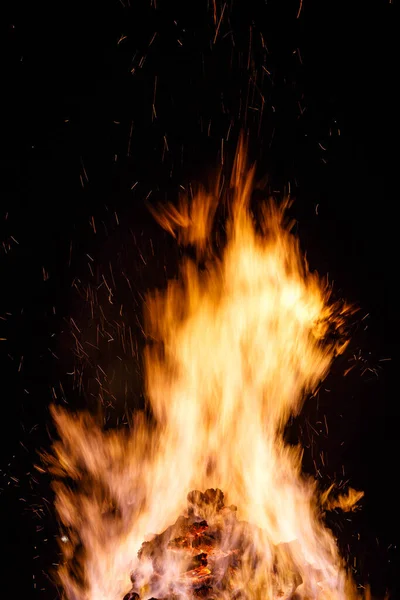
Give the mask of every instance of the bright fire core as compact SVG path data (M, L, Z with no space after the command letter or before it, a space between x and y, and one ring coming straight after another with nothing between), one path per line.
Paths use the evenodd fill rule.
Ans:
M220 515L209 515L220 532L219 552L227 556L235 550L243 521L254 527L241 561L219 597L270 600L287 597L328 600L349 598L355 595L333 537L322 521L321 497L314 480L301 474L301 448L286 445L283 432L290 416L299 413L306 395L314 391L327 373L334 357L346 347L342 332L348 307L331 304L329 289L317 275L310 273L294 236L285 221L285 209L268 202L255 219L250 208L254 171L246 168L245 147L239 143L230 185L221 199L220 186L214 195L202 191L190 202L182 202L178 209L169 206L156 214L158 221L184 245L194 246L196 258L183 259L179 279L170 281L166 290L148 294L145 305L146 331L149 342L145 355L146 391L152 419L136 413L130 431L103 431L88 414L73 415L55 408L53 412L61 440L54 443L51 470L55 476L56 508L62 524L70 533L71 544L64 544L65 561L58 572L68 600L120 600L131 588L130 574L134 572L140 598L193 597L193 590L182 575L189 567L175 552L165 559L156 591L148 583L155 578L153 561L137 558L141 545L185 515L188 491L218 488L224 492L226 500L237 507L235 519L222 528ZM228 214L223 250L211 241L216 213L222 202ZM83 548L81 563L84 585L78 583L68 564L78 544Z

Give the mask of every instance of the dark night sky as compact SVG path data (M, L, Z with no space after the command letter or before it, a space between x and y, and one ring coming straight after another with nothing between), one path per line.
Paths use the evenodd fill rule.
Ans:
M43 574L56 560L56 527L47 500L52 501L48 481L34 472L35 451L48 444L49 403L67 399L71 406L88 405L100 394L95 382L97 363L108 373L107 399L113 403L110 420L141 399L142 377L138 360L122 353L118 340L87 359L81 388L66 374L75 368L71 316L88 342L100 317L91 313L78 292L95 288L113 271L113 307L101 288L98 299L110 322L124 304L123 320L137 342L138 355L144 342L140 329L141 294L150 287L161 286L176 270L177 249L152 221L144 202L174 199L179 185L205 179L220 162L222 137L226 164L232 157L240 127L249 130L251 159L257 159L259 176L267 176L267 188L280 196L290 182L298 233L312 268L330 275L337 293L360 305L360 317L370 315L356 327L351 349L329 378L330 393L321 394L319 407L308 406L310 420L321 418L322 409L331 425L329 438L314 441L330 458L323 470L323 486L344 466L353 485L366 491L362 510L348 521L340 514L332 524L343 546L357 557L359 581L371 581L375 594L382 596L387 585L396 598L395 573L400 570L397 501L399 410L397 401L398 339L396 149L398 123L397 64L398 6L387 1L305 0L298 18L299 3L286 0L228 2L215 37L223 3L217 0L217 27L213 19L213 1L195 0L191 2L119 0L13 5L2 26L1 195L0 205L1 243L0 337L2 398L1 474L2 538L8 559L5 581L15 597L53 599L57 593ZM346 378L340 376L354 352L358 367Z

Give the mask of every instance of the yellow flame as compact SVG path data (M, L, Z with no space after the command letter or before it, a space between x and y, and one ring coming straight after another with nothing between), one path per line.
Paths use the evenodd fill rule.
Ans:
M344 512L348 512L355 511L359 502L364 495L364 491L358 491L352 488L348 488L347 493L339 495L336 497L332 497L331 494L336 485L332 484L321 497L320 500L325 509L329 511L339 509Z
M285 217L285 208L270 203L261 210L256 227L250 208L254 171L246 167L244 143L238 149L231 184L226 196L229 209L224 250L217 253L209 242L220 195L200 192L192 202L157 212L157 220L183 243L197 246L197 260L185 258L179 279L168 283L167 289L149 294L145 305L146 330L152 342L145 354L147 396L154 418L150 423L137 414L129 434L116 431L104 432L88 414L72 415L54 407L53 414L60 436L49 459L55 477L56 506L61 522L71 533L72 545L78 541L83 547L84 586L79 585L66 560L58 572L67 597L72 600L120 600L130 587L129 573L136 568L141 576L141 593L145 599L152 567L147 563L138 566L137 553L144 540L170 526L185 509L187 493L193 489L220 488L237 507L239 518L255 525L253 544L263 558L262 567L245 566L235 576L249 598L273 598L277 580L283 585L288 579L288 572L295 569L302 583L296 590L300 598L338 599L353 596L352 583L348 580L332 534L322 523L315 481L301 474L301 449L286 446L282 435L289 416L300 412L306 393L313 391L324 378L335 355L346 346L340 334L348 310L329 304L329 291L316 274L310 273ZM170 565L169 577L176 577L175 566ZM65 558L69 558L68 544L64 544Z

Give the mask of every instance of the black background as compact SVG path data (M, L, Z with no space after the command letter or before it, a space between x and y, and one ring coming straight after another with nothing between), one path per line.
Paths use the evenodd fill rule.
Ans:
M259 177L266 177L267 190L279 198L290 186L299 236L312 268L329 275L336 293L360 305L359 319L349 351L334 368L316 404L308 402L300 431L314 446L305 456L305 469L320 468L322 486L344 478L366 493L360 513L329 517L345 554L350 556L358 583L371 583L374 594L382 598L387 588L396 597L396 574L399 569L397 500L399 416L397 384L398 356L397 176L398 143L397 46L398 5L384 1L306 1L302 5L286 0L227 2L218 28L223 3L210 1L196 0L189 2L108 0L104 2L12 4L3 25L2 40L1 179L1 245L0 343L2 379L0 482L1 513L6 572L1 584L15 598L56 598L58 593L45 574L57 560L57 528L51 509L50 482L33 467L38 449L49 445L49 404L53 401L79 406L94 405L99 398L107 405L110 425L130 406L143 402L140 351L144 342L141 326L142 294L148 287L161 286L175 273L178 254L173 242L152 222L144 203L175 199L179 185L205 180L219 164L230 165L240 127L250 135L250 157L257 160ZM90 346L97 324L105 330L107 322L115 340L95 350ZM309 423L318 431L325 414L330 434L311 435ZM74 353L74 331L88 355ZM129 352L124 343L129 327L134 341ZM84 296L93 292L94 315ZM111 305L102 275L113 292ZM346 378L342 373L350 366L356 366ZM82 378L67 375L75 370Z

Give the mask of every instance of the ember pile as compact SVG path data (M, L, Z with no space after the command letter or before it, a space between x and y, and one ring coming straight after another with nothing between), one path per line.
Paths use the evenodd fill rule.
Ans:
M220 489L209 489L204 493L195 490L188 494L188 505L187 516L180 516L175 524L150 541L144 542L138 554L139 564L131 577L133 585L132 589L123 600L139 600L144 597L154 600L177 600L185 598L203 598L208 600L225 599L243 599L249 596L250 589L253 598L256 586L260 593L270 587L271 575L269 573L269 587L265 579L259 577L263 560L262 553L257 552L254 540L260 532L257 528L243 521L236 520L236 506L224 506L224 495ZM293 569L289 571L287 584L274 584L272 598L294 598L294 592L301 582L301 578Z

